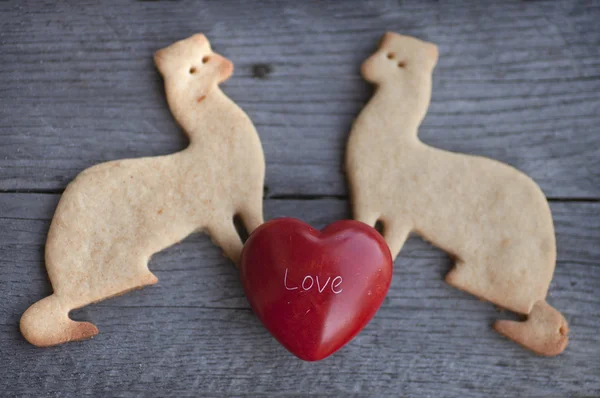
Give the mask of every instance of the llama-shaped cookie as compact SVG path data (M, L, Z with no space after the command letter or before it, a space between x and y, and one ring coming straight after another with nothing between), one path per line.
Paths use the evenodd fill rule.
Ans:
M490 159L445 151L426 145L417 138L417 132L429 106L433 71L439 54L436 45L410 37L387 32L382 39L378 51L365 61L362 67L363 78L377 86L375 93L354 123L347 147L346 166L352 198L354 218L373 226L379 220L393 256L397 256L409 234L415 232L456 258L456 264L444 279L451 285L515 312L529 315L525 322L501 320L495 322L494 328L502 334L541 355L556 355L563 351L568 341L568 326L563 316L545 301L555 266L556 256L555 237L550 209L542 191L529 177L510 166Z
M155 53L155 62L164 79L168 104L176 120L190 138L189 147L172 155L114 161L97 165L84 171L66 188L53 217L46 244L46 266L54 293L32 305L21 318L20 328L25 338L34 345L47 346L88 338L99 332L92 323L72 321L68 315L70 310L158 282L147 266L151 256L197 231L206 231L227 256L237 263L243 245L233 223L234 215L239 215L250 233L263 222L262 203L265 166L261 143L253 124L246 114L219 89L218 84L229 78L233 71L232 63L212 50L206 36L199 33Z

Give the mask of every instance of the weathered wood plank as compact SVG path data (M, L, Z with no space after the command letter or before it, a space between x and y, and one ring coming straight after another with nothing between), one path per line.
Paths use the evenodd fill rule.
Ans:
M233 60L237 71L223 89L251 115L262 138L267 160L267 184L270 195L345 195L346 190L342 167L345 141L353 119L372 90L358 75L359 63L374 49L382 32L388 29L414 35L440 44L440 62L435 72L433 102L420 133L424 141L442 148L492 157L512 164L532 176L551 198L600 198L600 69L600 8L592 2L564 2L471 3L387 2L346 4L342 3L269 2L257 6L248 2L234 3L126 2L88 2L48 4L33 2L1 3L0 134L0 191L60 191L79 172L94 163L119 158L164 154L183 148L185 143L166 106L161 81L151 62L153 51L197 31L205 31L218 50Z
M246 109L256 124L266 150L268 195L346 195L341 164L349 125L371 93L358 74L358 65L373 50L382 31L390 29L438 42L442 55L434 76L434 98L420 135L428 143L448 149L493 157L511 163L536 179L550 198L600 198L600 139L596 131L600 117L600 7L593 1L450 3L381 1L368 3L242 2L85 2L0 2L0 191L60 191L82 169L104 160L162 154L182 149L185 144L165 104L161 81L151 62L152 51L197 31L205 31L217 49L236 63L236 73L223 89ZM43 264L43 243L58 195L0 194L0 390L11 395L89 395L105 392L120 396L301 394L423 396L600 396L600 300L596 292L600 283L600 203L552 203L558 238L559 260L549 299L570 321L572 341L565 353L557 358L538 358L493 333L489 324L502 315L490 305L444 285L442 277L452 265L445 255L417 238L410 239L397 262L392 288L380 312L357 339L330 359L316 364L301 363L276 344L248 309L236 272L205 236L194 236L154 257L150 266L160 279L160 284L74 312L74 317L94 321L103 332L94 340L39 351L25 343L18 331L18 320L25 307L51 291ZM348 215L346 201L329 199L312 201L266 200L265 216L295 215L318 227Z
M43 243L58 195L0 194L0 383L16 393L56 393L81 395L108 391L129 395L148 394L162 396L179 392L198 395L220 393L261 394L379 394L429 396L540 396L595 395L600 393L600 335L600 299L596 293L600 282L600 203L551 203L557 230L559 260L549 299L570 321L572 340L565 354L555 358L539 358L495 334L490 327L492 321L504 316L493 307L444 284L442 277L451 265L446 256L418 238L410 238L395 265L396 269L389 295L377 316L353 342L331 358L316 364L303 363L290 355L269 336L248 308L235 270L205 236L194 236L154 257L150 266L160 279L159 284L73 312L75 317L97 323L102 333L93 340L49 349L35 349L24 341L18 331L18 319L26 306L50 292L43 264ZM266 218L292 215L319 227L348 215L346 201L328 199L307 201L269 200L265 201Z

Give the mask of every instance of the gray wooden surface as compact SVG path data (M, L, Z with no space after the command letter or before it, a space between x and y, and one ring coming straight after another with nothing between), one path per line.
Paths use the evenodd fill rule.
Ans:
M488 396L600 396L600 26L599 1L471 2L178 2L61 2L0 1L0 395L49 396L284 395ZM564 354L555 358L539 358L491 331L493 320L512 316L444 284L442 278L451 266L447 256L416 237L409 240L396 263L392 286L383 307L363 332L340 352L319 363L304 363L289 354L271 338L248 308L236 272L206 236L194 236L154 257L149 265L161 281L156 285L73 312L73 318L93 321L102 331L94 340L39 350L26 343L18 331L18 319L28 305L51 292L43 262L44 238L61 191L79 171L103 160L170 153L185 147L185 139L171 118L151 55L158 48L202 30L217 49L234 62L237 70L223 89L249 113L261 136L267 161L265 217L294 216L320 227L349 215L342 164L345 141L352 121L372 91L358 74L359 64L374 48L385 29L415 35L440 45L440 61L434 73L433 101L420 133L424 141L442 148L493 157L518 167L539 182L551 203L558 240L558 262L548 301L563 312L571 325L571 342Z

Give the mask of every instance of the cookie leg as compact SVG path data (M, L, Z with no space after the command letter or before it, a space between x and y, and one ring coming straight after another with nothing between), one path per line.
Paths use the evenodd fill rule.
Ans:
M154 284L159 280L148 270L147 263L144 259L137 266L129 268L122 268L113 267L113 269L128 269L126 275L113 274L113 278L103 284L101 277L90 286L89 290L76 292L61 290L35 303L27 309L21 318L20 329L23 335L31 344L42 347L55 345L90 338L99 333L97 327L91 323L74 321L69 318L69 311L141 288L145 286Z
M362 222L372 227L374 227L380 214L370 211L366 206L354 205L353 208L353 218L358 221Z
M445 278L445 282L454 287L460 290L462 290L474 295L479 296L479 291L474 288L472 283L480 278L475 278L470 271L469 267L461 260L457 260L453 268L446 274Z
M445 275L445 282L458 289L471 294L483 300L491 302L516 312L523 311L529 307L516 307L509 302L502 294L494 294L496 290L503 291L502 287L503 280L489 270L499 267L495 266L482 266L480 262L468 260L457 259L453 268ZM496 289L491 289L492 285Z
M88 322L77 322L70 319L68 315L71 308L65 308L57 295L54 294L39 301L28 308L21 318L20 323L20 329L24 337L32 344L41 347L56 345L70 341L83 340L94 336L99 333L96 326Z
M494 323L493 327L497 332L540 355L551 356L560 354L565 348L568 342L568 323L559 312L542 300L535 303L525 322L506 320L499 320ZM447 274L445 279L450 285L484 299L506 307L508 303L507 299L502 300L497 297L488 296L490 283L488 277L481 267L474 267L459 260L454 268ZM496 280L496 284L501 282Z
M548 356L554 356L559 354L564 351L568 343L568 336L569 328L566 320L559 312L544 301L538 301L534 305L526 321L522 322L507 320L499 320L494 323L493 327L496 331L524 347L533 351L539 355Z
M209 232L214 243L220 247L221 247L227 257L231 259L237 267L243 245L232 220L228 221L224 221L221 225L217 225L209 228Z
M411 226L403 225L396 221L389 221L385 218L382 219L383 227L383 234L384 238L388 244L393 259L395 259L399 253L409 235L411 230Z
M249 235L259 226L264 223L263 215L262 202L262 198L258 203L247 203L238 213L241 218Z

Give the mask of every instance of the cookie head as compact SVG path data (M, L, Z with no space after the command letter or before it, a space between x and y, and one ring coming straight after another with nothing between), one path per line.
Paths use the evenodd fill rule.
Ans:
M437 62L438 56L438 50L435 44L423 41L412 37L401 35L391 32L387 32L383 37L380 43L378 50L364 62L361 68L361 72L364 78L371 83L378 84L397 81L408 74L416 78L423 76L430 76Z
M228 79L231 75L233 71L233 66L232 62L220 55L212 51L209 41L203 34L196 34L188 38L177 42L167 47L156 52L154 56L155 64L166 82L178 82L179 84L190 85L190 84L207 87L220 83Z

